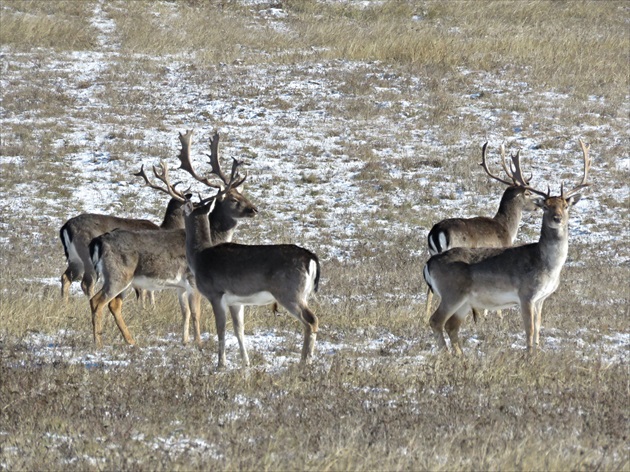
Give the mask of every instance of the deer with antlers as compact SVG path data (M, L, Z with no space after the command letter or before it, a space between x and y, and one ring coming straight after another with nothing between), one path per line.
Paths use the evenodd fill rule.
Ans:
M561 272L568 254L568 226L569 210L580 198L580 190L588 186L587 178L591 163L588 153L590 148L580 140L584 163L583 181L566 193L562 183L560 196L551 196L549 188L546 193L525 185L526 189L539 196L533 202L544 211L539 242L519 246L504 248L455 248L431 257L424 268L423 274L428 285L441 299L439 306L430 318L430 325L441 349L447 349L444 333L445 328L450 339L452 348L457 355L462 353L458 333L460 326L471 309L485 309L496 310L513 306L520 306L525 329L528 351L535 351L538 345L543 303L558 288Z
M257 305L280 304L303 325L304 337L300 361L307 364L312 359L318 327L318 317L309 309L307 301L312 292L317 290L320 277L320 267L318 258L314 253L295 245L246 245L230 243L213 245L213 235L207 216L222 196L232 188L241 185L246 177L239 177L238 168L243 163L235 159L229 179L213 167L212 172L228 183L224 188L220 188L216 195L194 202L175 190L166 177L166 164L163 164L166 188L174 198L180 198L185 201L186 253L189 268L194 275L197 288L210 302L214 312L218 338L218 368L226 365L225 342L226 315L229 310L232 319L234 331L238 341L242 361L245 366L249 366L249 359L244 342L244 305ZM198 181L209 187L217 187L207 178L200 177L195 171L187 153L180 153L181 168ZM219 134L215 133L212 139L211 156L218 153Z
M428 249L431 256L444 252L455 247L466 247L470 248L485 247L508 247L514 244L520 223L523 210L532 210L536 208L531 199L531 193L528 187L529 183L522 173L520 161L520 150L510 155L511 161L508 166L504 146L501 146L501 164L509 180L501 178L491 173L487 165L486 154L488 142L482 146L482 165L486 173L492 178L507 186L501 198L498 210L494 217L481 216L470 218L451 218L443 220L434 225L428 235ZM429 287L427 291L426 318L429 319L433 292ZM477 312L473 309L473 316L476 322Z
M200 345L200 296L186 261L186 236L184 228L168 231L137 231L115 230L96 238L90 243L89 250L95 270L103 281L103 287L90 301L92 313L94 338L98 348L102 345L101 337L102 327L102 311L107 304L126 343L135 344L122 316L123 294L128 287L148 290L175 289L178 293L183 323L183 343L189 342L189 328L191 313L194 327L195 342ZM230 242L239 220L254 217L258 210L241 192L241 183L233 183L214 203L213 210L206 215L214 243ZM149 187L170 194L180 207L193 195L152 185L143 166L136 176L142 177ZM189 161L192 131L180 135L182 162ZM216 153L212 153L211 163L214 173L221 177L226 187L230 183L222 171ZM160 172L154 167L155 177L164 182L169 182L168 169L164 164Z

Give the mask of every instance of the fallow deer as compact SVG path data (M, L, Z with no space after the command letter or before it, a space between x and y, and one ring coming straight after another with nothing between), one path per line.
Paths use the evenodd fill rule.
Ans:
M511 155L511 161L508 168L504 145L501 148L501 160L502 166L509 180L504 179L494 175L488 169L486 158L487 142L482 146L482 166L489 176L507 186L501 198L498 210L494 217L451 218L443 220L434 225L428 235L428 247L430 256L444 252L455 247L508 247L514 245L524 208L532 211L535 207L530 198L532 193L527 189L529 183L522 173L520 166L520 150ZM427 292L426 318L429 319L433 292L429 288ZM477 313L473 310L473 316L476 321Z
M61 278L61 297L68 302L70 287L72 282L81 280L81 287L86 296L90 298L94 295L96 280L96 274L90 259L88 247L91 240L100 235L115 229L133 230L184 229L182 203L175 199L170 199L162 223L158 225L146 219L123 218L109 215L89 213L81 214L68 220L60 230L60 236L68 266Z
M265 305L276 303L281 305L303 325L304 337L301 358L303 364L311 361L314 350L319 319L308 307L307 300L311 293L317 290L320 277L320 265L316 254L295 245L247 245L228 243L213 245L212 234L207 215L223 194L244 181L238 174L239 161L234 160L229 184L216 195L194 203L190 200L185 201L186 253L188 265L195 277L197 288L210 302L213 308L218 336L218 368L226 365L225 342L226 313L229 309L232 318L234 331L239 343L241 358L244 365L249 366L249 359L244 342L243 307L247 305ZM198 177L189 159L185 161L183 152L180 157L184 169L197 180L211 186L207 178ZM167 179L163 179L172 197L184 199L183 195L179 193L168 183ZM219 134L215 133L211 150L217 153Z
M588 186L587 179L591 163L588 153L590 148L580 140L584 163L583 181L566 193L562 183L560 196L551 196L549 188L546 193L527 186L528 190L540 196L533 201L544 211L539 242L519 246L504 248L457 248L432 256L424 267L424 278L433 291L439 295L442 300L430 319L430 325L441 349L447 349L443 330L447 331L455 354L462 353L458 333L460 327L470 309L488 309L495 310L512 306L520 306L525 329L528 351L535 351L538 345L543 303L558 288L561 272L568 254L568 228L569 210L580 198L580 190Z
M93 322L94 337L97 347L101 347L102 311L107 304L126 342L130 344L135 343L122 317L123 292L129 287L146 290L177 289L183 321L183 343L188 343L190 316L192 312L196 343L200 345L200 296L195 287L194 279L187 266L184 228L167 231L135 231L115 230L94 239L90 244L90 253L94 266L103 282L103 288L90 300ZM234 185L217 199L213 210L209 215L212 240L218 243L231 241L239 219L254 217L257 213L256 207L238 190L238 186ZM185 154L184 161L189 159L192 136L192 130L179 136L182 147L180 153ZM221 170L217 155L213 152L211 160L212 172L227 180ZM158 186L152 184L143 169L135 175L143 178L146 184L155 189L169 192ZM163 167L161 175L153 168L157 179L168 181L167 167ZM174 201L181 205L193 195L178 194ZM230 183L225 179L225 185Z

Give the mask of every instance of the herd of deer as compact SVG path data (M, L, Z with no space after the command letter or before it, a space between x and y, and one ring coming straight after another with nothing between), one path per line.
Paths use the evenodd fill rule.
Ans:
M67 301L71 282L81 280L82 291L90 298L94 340L98 348L102 346L102 312L107 304L127 344L135 344L122 316L123 295L132 286L143 300L155 290L171 288L177 290L183 321L183 342L188 343L191 313L196 343L201 344L200 325L201 295L207 298L213 309L218 337L218 367L226 366L225 337L226 315L230 312L243 364L250 365L244 342L243 306L279 304L303 324L304 334L301 362L306 363L312 359L318 327L318 318L309 308L307 302L312 292L317 290L320 276L320 265L316 254L295 245L247 245L231 243L238 220L256 216L257 208L241 193L245 177L238 171L243 162L234 159L229 177L221 169L218 154L218 132L210 140L210 177L200 177L194 169L191 157L192 130L180 135L181 149L179 155L180 167L197 181L212 189L212 194L194 203L191 194L179 190L170 181L168 165L163 162L153 168L153 174L163 185L154 184L142 168L136 175L143 178L146 185L171 197L162 224L158 226L147 220L122 218L96 214L82 214L67 221L59 232L69 266L61 277L61 295ZM427 296L427 317L430 312L432 292L439 296L440 302L429 321L440 348L447 349L444 333L445 328L455 353L460 354L459 327L471 310L475 319L479 310L498 310L520 305L529 351L538 347L543 302L557 289L568 250L568 210L580 199L579 191L585 187L590 166L589 147L580 140L584 164L583 181L566 193L562 184L559 197L532 188L522 172L518 151L508 162L502 145L501 161L507 180L490 173L486 160L487 142L482 149L482 166L489 176L507 186L495 217L441 220L428 234L429 259L422 272L429 289ZM539 242L513 247L523 209L543 208L543 218ZM103 287L95 294L95 285L100 278ZM211 181L212 174L219 179L218 183Z

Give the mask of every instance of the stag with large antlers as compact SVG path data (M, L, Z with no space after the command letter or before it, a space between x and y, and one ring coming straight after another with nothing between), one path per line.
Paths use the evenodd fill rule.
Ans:
M507 248L457 248L432 256L424 268L424 277L428 285L442 300L430 319L430 324L435 334L440 348L447 349L444 333L446 328L454 353L462 354L458 333L460 326L471 309L485 309L496 310L513 306L520 306L525 329L528 350L533 351L538 347L543 303L558 288L561 272L568 254L568 228L569 210L580 198L580 191L588 185L587 178L590 167L589 147L580 140L584 163L583 181L567 193L562 184L560 196L551 196L549 190L545 193L527 185L523 186L540 197L533 201L544 211L539 242Z
M245 179L237 173L241 162L234 160L230 177L220 173L213 163L217 161L219 136L216 132L212 139L211 156L212 173L218 176L225 185L214 197L203 199L197 203L188 200L185 205L186 243L186 254L188 265L195 277L197 288L210 302L214 312L218 338L218 367L224 367L226 363L225 344L225 332L227 311L231 315L235 334L239 343L241 358L244 365L249 365L249 359L244 342L244 305L266 305L274 303L280 304L303 325L304 333L301 362L306 363L310 361L313 354L318 326L318 318L308 307L307 300L311 293L317 289L320 276L320 268L317 256L308 250L295 245L246 245L230 243L214 245L212 230L208 223L207 215L232 187L242 184ZM211 187L217 187L208 180L197 175L186 151L180 155L181 167L197 180ZM165 169L162 180L170 191L174 192Z
M531 193L528 188L529 184L521 169L520 156L520 150L510 155L511 161L508 166L504 146L501 146L501 164L509 180L501 178L491 173L487 165L486 154L488 142L482 146L482 167L489 176L507 186L502 196L498 210L494 217L452 218L443 220L434 225L428 235L428 248L431 256L444 252L455 247L465 247L469 248L484 247L508 247L514 244L521 219L523 210L533 210L535 206L530 199ZM427 296L426 317L429 318L433 291L428 287ZM477 313L473 310L473 315L476 321Z
M195 287L194 279L188 268L186 258L186 237L184 229L157 232L115 230L94 239L90 244L90 254L99 277L103 279L103 287L91 300L94 336L97 346L101 347L102 311L107 304L125 340L130 344L135 343L122 317L123 294L127 287L152 290L175 289L178 293L183 322L183 342L188 343L190 318L192 313L196 343L200 344L200 295ZM214 243L230 242L239 220L256 216L257 208L238 191L241 182L234 182L214 203L214 209L206 216ZM143 178L147 186L170 195L181 207L192 196L169 185L165 188L152 183L143 168L135 175ZM187 161L192 135L192 131L180 136L182 147L179 160ZM153 167L154 177L163 182L169 182L168 167L164 163L159 170ZM216 159L212 164L213 172L218 173L226 186L229 182L220 170L220 163Z

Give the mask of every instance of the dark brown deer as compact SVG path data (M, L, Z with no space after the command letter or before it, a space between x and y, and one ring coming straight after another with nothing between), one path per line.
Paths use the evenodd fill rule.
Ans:
M432 290L440 296L441 300L437 309L430 318L430 325L434 332L440 348L447 349L443 331L447 330L454 353L462 354L458 335L459 327L471 309L485 309L496 310L513 306L520 306L525 329L528 350L535 351L538 345L543 303L557 288L560 282L560 275L568 254L568 230L569 208L580 199L579 191L589 185L587 179L591 163L588 153L589 147L580 140L584 162L584 169L582 182L566 193L562 184L560 196L551 196L548 188L546 193L527 186L528 190L540 196L533 202L543 210L542 226L539 241L535 243L505 248L455 248L430 258L423 271L425 280Z
M129 231L117 229L96 238L89 244L92 262L103 283L103 287L90 301L92 312L94 336L97 347L101 347L102 311L107 304L125 340L130 344L135 343L122 317L123 294L128 287L146 290L175 289L178 293L183 322L183 342L188 343L190 317L192 313L196 342L200 345L200 296L195 287L194 279L187 266L184 229L164 231ZM208 214L213 241L220 242L231 241L239 219L254 217L257 213L256 207L238 191L238 186L233 185L216 200L213 211ZM182 147L181 153L186 155L186 161L191 148L192 130L180 136ZM166 189L152 184L143 169L135 175L142 177L148 186L169 193ZM177 198L173 198L180 206L193 195L176 192ZM165 165L160 175L154 167L154 173L158 179L168 181L167 169ZM212 161L212 167L225 179L217 159ZM229 181L225 180L224 184L228 185Z
M213 308L218 336L218 367L224 367L226 362L225 345L226 316L229 309L240 350L243 365L250 365L244 342L243 321L243 306L256 305L280 304L303 325L304 333L301 362L306 363L312 359L318 327L318 318L308 307L307 300L311 293L317 290L320 277L320 267L318 258L314 253L295 245L247 245L228 243L213 245L211 229L207 217L223 194L244 181L238 174L238 168L242 163L234 160L228 185L215 196L204 199L197 203L187 200L185 206L186 242L186 256L188 265L195 277L198 290L209 300ZM198 177L190 161L183 152L180 156L182 168L199 181L213 187L207 178ZM219 137L217 132L213 138L212 152L217 153ZM165 177L164 182L173 197L179 196ZM227 178L213 169L213 173L218 174L224 182Z

